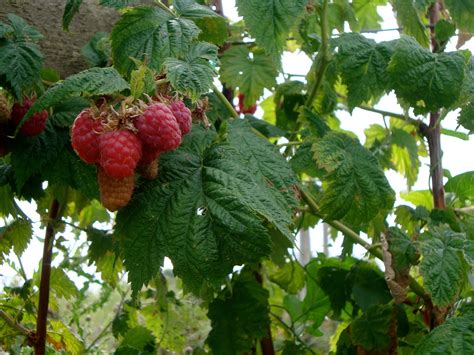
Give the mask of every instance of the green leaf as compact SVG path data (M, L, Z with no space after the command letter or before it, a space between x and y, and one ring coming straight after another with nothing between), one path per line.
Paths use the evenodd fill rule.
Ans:
M399 128L391 128L391 160L397 171L404 175L407 180L407 185L410 187L414 185L418 177L420 162L418 155L418 148L416 138L409 133Z
M56 267L51 267L51 273L50 290L54 293L56 297L61 298L68 300L72 298L78 297L79 292L73 281L71 280L63 270ZM38 283L39 285L39 278Z
M63 15L62 22L63 30L67 31L69 30L69 26L73 18L79 10L83 0L67 0L64 10Z
M471 134L474 133L474 102L472 102L467 105L463 107L458 117L458 123L468 130Z
M213 11L210 7L198 4L193 0L174 0L173 4L176 11L179 15L185 18L193 19L197 19L205 17L221 17L217 13Z
M92 67L105 67L109 64L111 55L111 45L109 35L107 32L97 32L88 43L81 48L81 53L86 59Z
M69 140L69 133L65 130L55 130L50 122L47 122L45 130L40 135L33 137L27 137L19 136L15 141L14 148L11 154L11 163L13 167L15 176L15 181L18 189L21 190L29 178L36 174L40 174L48 171L47 167L53 167L57 158Z
M450 14L457 25L462 31L469 32L474 32L474 3L470 0L445 0L445 4Z
M197 25L202 32L200 34L198 38L199 41L209 42L218 45L224 44L228 37L228 27L225 18L218 16L220 17L210 17L194 19L195 24Z
M282 268L271 274L269 277L271 281L277 284L286 291L291 294L295 294L299 292L304 286L305 282L305 272L303 268L298 264L294 262L290 262L285 264Z
M465 316L449 318L442 324L436 328L427 335L421 339L414 352L416 355L437 354L472 354L474 351L474 318L472 313Z
M149 354L156 353L156 340L154 336L150 330L142 326L137 326L127 331L119 347L116 352L116 354L130 354L129 349L135 350L137 354Z
M420 13L417 8L413 0L396 0L391 2L392 3L397 14L397 18L398 22L403 29L404 33L411 36L415 38L422 47L428 48L430 43L428 33L424 23L421 18Z
M355 33L348 33L339 37L335 42L338 47L338 51L336 56L341 73L343 82L348 88L348 104L350 110L372 99L377 99L384 93L387 88L389 79L387 68L392 52L391 42L384 42L378 43L359 34Z
M458 198L463 199L467 199L474 200L474 171L470 171L455 176L449 179L445 186L445 191L454 193Z
M392 326L393 310L392 305L378 305L376 306L372 306L359 318L354 321L351 325L351 336L353 344L360 346L366 351L378 351L383 352L388 350L391 342L390 331Z
M267 53L277 59L283 50L286 39L292 27L302 13L303 9L306 4L306 0L237 0L238 14L243 17L246 25L249 29L250 34L254 37L259 45L266 50Z
M31 117L33 113L46 109L59 104L63 102L70 97L82 95L106 95L120 92L129 88L128 84L119 74L114 68L91 68L77 74L75 74L49 88L43 95L38 98L22 120L17 130Z
M31 225L27 221L18 219L12 222L4 227L0 227L0 261L4 262L4 260L8 255L12 249L19 257L25 251L31 239L32 235L32 229Z
M40 77L40 73L43 63L43 56L38 45L34 42L43 37L35 28L31 27L21 18L10 13L7 17L12 26L7 26L11 28L12 34L8 39L0 39L0 76L4 75L7 82L10 85L18 100L23 98L24 92L37 82ZM0 26L5 25L4 23L0 21Z
M217 61L217 47L211 44L202 42L191 45L188 52L183 59L168 58L163 62L167 72L167 76L173 88L185 95L195 99L208 92L212 86L213 78L216 74L214 69L210 61Z
M298 174L306 174L312 177L322 176L323 172L317 166L313 158L313 154L312 150L313 142L309 141L301 144L291 159L289 163L293 170Z
M61 102L53 108L53 114L49 116L48 120L52 123L53 126L64 128L68 128L71 127L77 115L84 109L90 106L89 101L81 97L71 97L71 98Z
M246 46L235 46L225 52L221 59L221 64L220 71L221 81L234 87L238 87L240 92L245 95L244 104L247 108L252 105L263 95L264 88L271 89L276 85L277 70L274 64L270 58L260 51L251 52Z
M460 292L466 277L466 272L462 255L465 241L465 235L460 233L456 233L445 227L432 227L430 231L423 234L420 245L421 251L423 257L420 264L420 271L424 279L424 285L432 297L434 304L442 307L450 305L451 303Z
M123 74L128 76L135 66L131 58L144 62L151 68L160 73L164 60L169 57L176 58L188 52L191 42L199 35L200 31L198 27L190 20L183 18L176 18L170 13L158 7L137 7L127 10L114 27L111 34L112 48L112 55L114 63L118 70Z
M353 0L352 4L361 30L367 29L365 30L379 29L383 18L378 14L377 9L378 6L382 6L387 4L387 0Z
M48 322L51 328L47 335L49 339L53 339L56 344L54 345L58 345L69 354L75 355L84 354L84 345L64 323L59 320L53 319Z
M395 197L394 193L374 156L356 140L342 133L336 132L329 132L313 146L314 158L319 166L327 171L326 181L327 185L321 201L321 209L329 220L339 219L343 217L354 224L369 223L378 213L392 209Z
M106 7L110 7L118 9L120 9L134 4L138 1L136 0L100 0L99 3L101 5Z
M404 200L409 202L416 206L421 206L425 207L428 211L432 210L434 207L433 202L433 198L430 190L420 190L418 191L400 192L400 197Z
M139 188L130 204L118 213L116 233L123 241L122 250L132 287L136 292L157 273L165 255L172 260L175 274L184 279L185 285L196 291L206 282L213 284L218 283L232 271L233 266L258 261L262 257L270 254L269 235L264 225L269 224L291 238L288 226L291 222L288 211L281 206L283 197L279 196L248 166L249 162L242 159L238 151L227 143L213 144L216 134L194 126L192 132L186 136L182 145L178 150L162 155L160 159L160 178L156 181L144 184Z
M454 104L460 95L465 75L466 68L466 61L464 55L459 52L433 54L428 50L421 47L415 40L408 37L404 37L398 41L388 68L390 75L391 84L398 98L403 100L413 107L417 113L423 113L436 111L442 108L447 108Z
M251 272L243 272L239 275L235 275L232 284L232 290L224 289L220 294L209 306L208 316L211 321L212 329L207 339L208 343L214 354L239 354L250 350L254 343L255 339L263 337L267 334L267 330L270 325L268 300L269 294L256 280L254 276Z
M389 250L392 256L392 263L394 267L397 271L402 271L407 270L418 261L419 255L415 246L413 242L410 237L399 229L394 227L390 227L388 231L387 239L389 246Z

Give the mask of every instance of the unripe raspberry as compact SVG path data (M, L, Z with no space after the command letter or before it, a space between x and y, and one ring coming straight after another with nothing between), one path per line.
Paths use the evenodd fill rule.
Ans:
M100 149L100 164L107 174L116 178L122 178L132 176L139 160L140 160L142 153L142 146L140 141L136 135L130 131L125 129L116 131L112 131L104 133L100 136L100 141L99 145Z
M99 162L100 158L100 151L99 147L100 135L103 130L102 122L93 118L92 114L90 109L84 109L75 119L71 132L71 140L72 146L81 159L88 164L94 164Z
M43 111L34 113L22 126L20 130L23 135L28 136L34 136L38 135L44 131L46 125L46 121L48 117L48 113L45 109ZM11 115L11 121L16 127L21 121L34 102L35 101L29 98L24 98L23 104L15 103L12 108Z
M191 112L185 105L182 101L174 101L170 103L170 108L176 119L179 125L182 135L187 134L191 130L192 122L192 116Z
M129 202L132 196L134 188L134 177L133 175L123 178L117 178L109 176L102 167L98 167L98 181L100 192L100 197L102 205L110 211L115 211L127 205Z
M151 180L155 179L158 175L158 160L154 160L150 164L146 165L143 165L138 167L138 171L142 177L146 179Z
M175 117L169 108L165 104L159 103L154 103L147 107L143 115L139 116L135 121L135 125L138 130L138 135L144 144L161 151L166 151L176 149L181 143L181 131L178 123Z
M1 93L0 91L0 124L3 123L7 122L10 118L11 114L11 109L10 104L7 98L2 91Z

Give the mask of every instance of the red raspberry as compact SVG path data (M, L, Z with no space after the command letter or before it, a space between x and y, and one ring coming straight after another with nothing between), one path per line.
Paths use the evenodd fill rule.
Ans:
M107 174L116 178L122 178L132 176L139 160L140 160L142 153L142 146L140 141L136 135L129 130L123 129L124 130L112 131L104 133L100 136L100 141L99 145L100 149L100 164Z
M111 211L115 211L127 205L132 196L134 187L134 177L133 175L123 178L117 178L109 176L100 166L98 169L98 181L100 193L100 197L102 205Z
M20 130L23 135L28 136L34 136L38 135L44 131L46 125L46 121L48 117L48 112L44 109L43 111L34 113L23 125ZM34 100L27 98L25 98L22 105L18 103L15 103L12 108L11 115L11 119L14 125L17 126L30 108L33 104Z
M73 148L83 161L89 164L94 164L99 162L100 158L99 139L103 130L102 121L94 119L90 109L85 109L77 116L74 122L71 133L71 140Z
M185 105L182 101L174 101L170 104L170 108L176 119L179 125L182 135L187 134L191 130L192 122L192 116L191 112Z
M166 151L176 149L181 143L181 132L177 120L169 108L165 104L159 103L154 103L147 107L143 115L140 116L136 119L135 124L138 129L138 135L144 144L160 151Z
M244 105L245 95L241 93L238 96L239 101L238 104L238 112L244 114L253 114L256 112L257 106L256 104L252 105L249 107L244 107Z

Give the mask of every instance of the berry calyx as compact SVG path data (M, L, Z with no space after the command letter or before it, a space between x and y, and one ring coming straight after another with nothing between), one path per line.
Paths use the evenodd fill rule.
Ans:
M95 120L90 109L86 109L79 113L74 122L71 132L71 140L72 146L81 159L88 164L94 164L99 162L100 158L100 147L99 149L100 135L103 130L102 122L98 119Z
M132 196L134 188L134 177L133 175L123 178L116 178L109 175L106 172L103 168L99 167L98 170L98 181L100 193L101 204L110 211L115 211L127 205L129 202Z
M170 109L164 103L153 103L146 108L143 114L135 120L135 125L138 130L138 135L144 144L160 151L166 151L176 149L181 143L181 131L178 122Z
M188 134L191 129L192 123L192 116L191 112L185 105L182 101L177 100L170 103L170 108L176 119L179 125L182 135Z
M34 136L38 135L44 131L46 125L46 121L48 117L48 113L45 109L43 111L34 113L22 126L20 130L23 135L28 136ZM14 104L11 111L11 121L16 127L21 121L27 112L34 103L34 99L26 98L23 100L23 104L17 103Z
M142 144L136 135L130 131L125 129L107 132L101 135L99 144L100 152L100 165L109 176L117 178L123 178L133 176L136 166L142 155Z

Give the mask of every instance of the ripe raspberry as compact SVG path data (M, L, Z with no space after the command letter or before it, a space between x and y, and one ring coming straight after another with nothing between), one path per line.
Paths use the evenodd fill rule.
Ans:
M132 176L139 160L140 160L142 153L142 146L140 141L136 135L129 130L123 129L124 130L112 131L104 133L100 136L100 141L99 145L100 149L100 164L107 174L116 178L122 178Z
M3 93L4 92L0 92L0 123L4 123L8 121L10 118L11 112L11 108L7 98Z
M115 211L127 205L132 196L134 187L134 177L133 175L123 178L115 178L108 175L100 166L98 169L98 181L100 192L100 197L102 205L110 211Z
M48 113L45 109L43 111L34 113L23 125L20 130L23 135L28 136L34 136L38 135L44 131L46 125L46 121L48 117ZM29 98L25 98L22 105L18 103L15 103L12 108L11 115L11 119L14 125L17 126L35 101Z
M138 129L138 134L143 143L160 151L164 151L176 149L181 143L181 131L177 121L170 109L165 104L159 103L155 103L148 106L143 115L140 116L136 119L135 124Z
M141 176L146 179L151 180L155 179L158 175L158 160L153 160L150 164L141 166L138 167L138 170Z
M191 112L185 105L182 101L174 101L170 104L170 108L176 119L179 125L182 135L184 135L188 133L191 129L192 123L192 117Z
M102 122L94 119L89 108L79 113L74 122L71 132L71 138L72 146L81 159L88 164L94 164L99 162L100 158L100 151L99 147L100 135L103 129Z
M249 107L245 107L244 105L245 95L241 93L238 96L239 101L238 104L238 111L239 113L248 114L253 114L255 113L257 108L256 104L254 104Z

